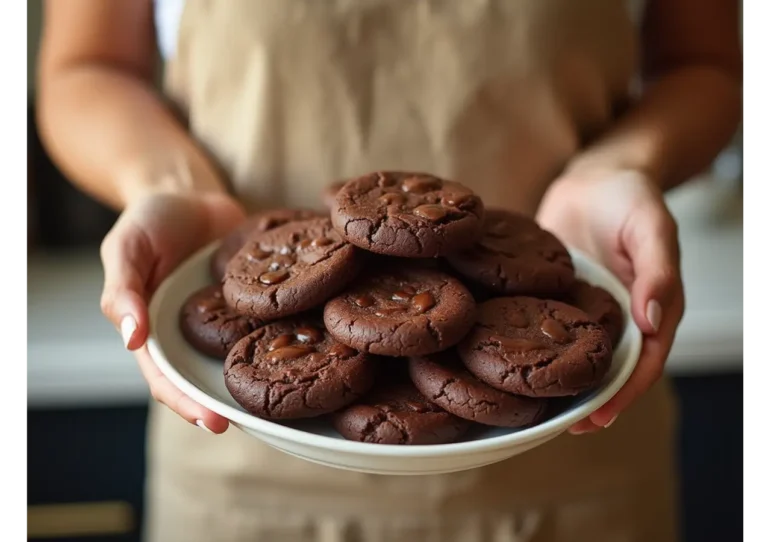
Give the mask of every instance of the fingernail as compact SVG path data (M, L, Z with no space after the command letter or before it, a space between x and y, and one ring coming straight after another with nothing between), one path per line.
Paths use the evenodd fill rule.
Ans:
M616 420L618 418L618 414L614 416L602 427L606 428L610 427Z
M197 421L196 419L196 425L200 428L209 433L214 434L211 430L207 427L202 419L198 419Z
M655 300L651 300L647 306L646 316L648 321L653 328L655 332L658 332L661 324L662 316L662 308L659 302Z
M132 315L126 315L122 320L120 325L121 333L125 347L127 348L130 341L137 328L137 323L135 319Z
M570 429L569 432L570 434L575 435L580 435L584 434L588 432L587 430L580 430Z

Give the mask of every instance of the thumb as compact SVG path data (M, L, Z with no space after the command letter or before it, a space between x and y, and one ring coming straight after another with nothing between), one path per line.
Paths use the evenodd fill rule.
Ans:
M114 228L105 238L101 246L101 258L105 275L104 286L101 299L101 308L106 317L119 329L126 347L130 350L135 350L143 346L147 338L149 329L146 286L154 264L153 254L148 240L144 234L134 226L119 220Z
M680 256L677 238L677 227L673 218L665 208L646 208L641 212L642 216L639 220L630 220L627 226L624 245L633 269L634 280L631 287L631 307L633 319L644 334L651 335L658 333L665 316L670 310L675 300L675 295L680 286Z

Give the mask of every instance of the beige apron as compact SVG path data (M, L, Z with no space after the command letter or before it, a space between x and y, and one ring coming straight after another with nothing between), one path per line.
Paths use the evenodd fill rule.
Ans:
M602 130L625 101L635 66L634 36L622 3L610 0L187 0L174 59L166 67L168 95L187 119L191 133L217 158L237 194L251 210L278 205L318 206L322 190L329 182L378 169L422 170L457 179L473 187L489 203L532 213L551 179L583 144ZM675 472L673 466L674 409L667 382L660 383L606 431L590 436L565 435L511 460L473 471L426 477L391 477L334 470L282 454L232 428L223 436L210 436L159 406L151 409L147 531L150 542L257 541L526 541L675 541Z

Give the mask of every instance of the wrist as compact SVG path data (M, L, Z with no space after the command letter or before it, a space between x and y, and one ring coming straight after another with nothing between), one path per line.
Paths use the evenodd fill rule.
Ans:
M156 158L132 163L118 169L116 180L117 187L121 203L125 206L138 199L154 195L167 194L201 194L205 193L224 194L228 193L225 182L217 170L206 160L201 157L179 153L175 155L167 154L160 159Z
M663 187L658 175L647 169L639 166L599 160L583 160L576 158L569 163L560 176L553 182L551 187L576 194L590 184L608 182L613 185L624 184L645 185L651 190L660 194L663 194Z

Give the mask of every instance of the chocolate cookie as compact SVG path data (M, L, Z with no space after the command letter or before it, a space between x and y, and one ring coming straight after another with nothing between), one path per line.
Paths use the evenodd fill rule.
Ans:
M514 395L500 391L486 384L467 371L453 349L426 357L410 358L409 369L412 382L425 397L448 412L464 419L492 426L519 427L530 425L540 420L545 411L547 403L546 399L536 399Z
M337 181L327 186L323 191L322 197L323 203L328 209L332 208L335 202L336 196L339 191L344 185L346 181Z
M563 300L567 303L582 310L593 320L602 325L610 337L612 346L616 348L623 334L624 324L624 316L620 305L610 293L602 288L590 284L582 280L577 280Z
M408 266L398 268L391 266L366 273L339 296L327 302L324 309L324 322L329 332L339 341L362 351L387 356L400 356L423 355L443 350L457 343L469 330L474 322L475 303L470 293L457 279L439 271Z
M446 181L428 174L396 172L381 172L367 175L347 182L338 192L331 214L334 225L346 240L369 251L387 255L412 258L435 257L469 246L479 237L483 218L483 205L480 199L468 188L456 182Z
M457 272L469 279L484 285L499 293L512 295L552 296L566 292L575 280L574 266L568 251L554 235L539 227L533 219L513 212L500 210L487 210L482 237L473 247L447 257L448 261Z
M304 311L315 307L339 292L356 275L359 268L359 256L356 249L340 237L326 217L309 220L292 222L271 230L249 240L228 265L225 275L223 290L227 302L239 312L266 320L272 320Z
M355 404L334 414L333 419L334 426L341 435L350 440L380 444L412 445L443 444L453 442L463 435L469 427L470 423L443 410L430 402L409 382L395 382L378 386Z
M225 383L232 397L251 414L268 419L294 419L312 417L332 412L356 400L372 387L376 370L376 361L369 356L337 342L324 330L319 318L304 317L280 320L259 328L238 342L227 357L224 368Z
M210 285L192 294L183 305L180 314L180 329L187 342L201 353L219 359L224 360L235 343L261 325L261 321L245 316L239 315L227 305L223 297L221 285Z
M242 224L222 239L221 243L212 256L210 262L210 273L215 281L222 282L227 264L242 247L250 236L270 230L292 221L315 218L320 216L317 212L304 209L276 209L257 213L251 216Z
M500 390L530 397L551 397L575 395L598 385L610 367L612 352L610 339L602 326L592 320L581 310L561 302L524 297L497 298L479 305L476 325L456 349L466 367L479 379Z

